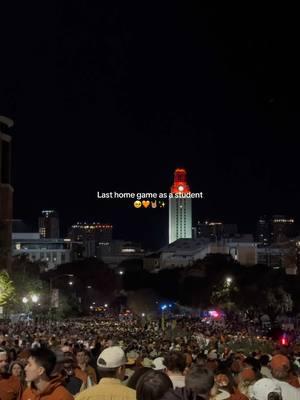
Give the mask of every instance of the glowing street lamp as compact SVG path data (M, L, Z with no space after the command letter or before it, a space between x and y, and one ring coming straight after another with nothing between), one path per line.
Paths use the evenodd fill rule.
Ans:
M31 297L31 299L33 303L37 303L39 299L37 295L35 294L34 293Z
M26 304L28 303L28 298L27 297L23 297L22 300L23 303Z
M232 278L231 277L227 277L226 279L226 283L229 287L230 286L232 282Z

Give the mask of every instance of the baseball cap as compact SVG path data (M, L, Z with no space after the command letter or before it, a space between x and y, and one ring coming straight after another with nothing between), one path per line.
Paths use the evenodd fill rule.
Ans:
M114 369L126 364L127 360L124 351L118 346L111 346L113 347L109 347L102 351L100 355L97 360L97 366L102 369Z
M152 364L154 365L153 369L159 371L159 370L163 370L167 368L166 367L164 364L164 358L162 357L157 357L157 358L153 360Z
M268 395L273 392L281 394L281 389L279 385L274 380L267 378L262 378L255 383L252 388L252 395L255 399L256 400L268 400Z

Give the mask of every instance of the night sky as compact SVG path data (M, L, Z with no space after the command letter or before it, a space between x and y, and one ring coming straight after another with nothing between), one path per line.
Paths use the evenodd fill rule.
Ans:
M192 192L204 192L205 199L193 201L194 220L217 219L238 224L241 232L253 232L257 218L263 214L287 214L300 219L299 168L299 27L297 11L281 5L268 8L239 6L202 7L192 2L160 2L156 4L145 2L109 2L105 4L77 1L68 4L61 2L50 6L25 4L15 19L10 9L3 20L1 70L0 113L14 119L13 138L13 183L15 190L14 217L35 222L41 209L54 208L59 212L63 228L78 220L109 222L114 224L116 238L140 240L147 246L163 245L167 240L167 210L134 209L130 201L96 199L96 191L153 192L167 192L171 186L174 168L186 167Z

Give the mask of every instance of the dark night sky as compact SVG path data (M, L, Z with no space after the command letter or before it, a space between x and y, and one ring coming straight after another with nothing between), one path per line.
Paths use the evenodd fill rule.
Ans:
M17 122L12 132L14 149L13 182L15 189L15 217L35 221L42 208L58 208L64 227L78 220L96 220L114 223L116 236L130 238L154 245L163 244L167 237L167 210L135 210L127 201L97 200L95 191L164 192L169 190L174 169L179 166L187 167L190 186L193 192L203 191L206 199L193 202L194 217L202 220L210 218L238 223L241 231L252 231L260 214L285 213L300 219L299 172L299 27L295 10L272 5L269 9L241 6L202 7L193 2L161 2L157 5L143 2L121 2L102 4L75 1L67 5L62 2L50 6L25 4L15 21L6 17L2 36L5 40L1 68L0 113L11 117Z

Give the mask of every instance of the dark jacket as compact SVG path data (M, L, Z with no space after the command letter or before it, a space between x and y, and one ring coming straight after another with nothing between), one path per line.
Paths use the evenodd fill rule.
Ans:
M174 390L169 390L169 391L165 393L161 400L206 400L206 397L197 394L189 389L185 388L177 388Z

